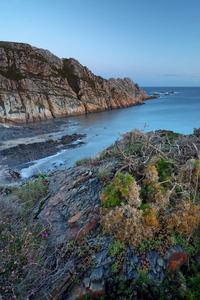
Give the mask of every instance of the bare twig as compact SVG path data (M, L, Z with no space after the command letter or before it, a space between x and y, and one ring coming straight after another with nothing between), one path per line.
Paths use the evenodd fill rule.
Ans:
M194 143L192 143L195 149L199 160L200 160L200 152L197 147Z

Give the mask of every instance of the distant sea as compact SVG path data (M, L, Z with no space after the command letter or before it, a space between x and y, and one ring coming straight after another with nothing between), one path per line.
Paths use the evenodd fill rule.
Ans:
M145 117L150 130L155 129L168 129L185 134L189 134L193 133L193 128L200 127L200 87L143 87L147 94L152 95L156 92L167 91L174 91L174 93L169 96L165 96L164 94L159 98L152 101L149 105L145 105L143 112Z
M193 134L193 128L200 128L200 87L193 88L189 87L142 87L150 96L156 93L165 92L160 94L159 98L145 101L145 104L143 105L97 113L73 117L69 118L75 126L68 128L68 134L76 133L84 133L88 136L84 140L86 143L79 148L63 150L55 156L43 159L37 162L37 163L41 170L45 172L58 168L60 169L68 167L74 164L74 162L84 157L88 157L93 156L113 143L119 137L120 139L120 133L125 133L135 128L141 129L145 126L145 131L149 131L161 129L171 130L175 132L186 134ZM24 170L24 175L29 176L33 171L34 166Z

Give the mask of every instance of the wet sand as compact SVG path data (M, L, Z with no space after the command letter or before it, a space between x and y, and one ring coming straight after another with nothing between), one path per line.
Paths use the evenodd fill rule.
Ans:
M72 128L77 126L76 122L71 121L64 119L54 120L38 123L18 125L6 124L0 124L0 185L11 183L21 180L20 170L34 164L36 160L54 155L60 151L66 149L75 148L83 145L86 134L80 134L76 133L70 134L65 134Z

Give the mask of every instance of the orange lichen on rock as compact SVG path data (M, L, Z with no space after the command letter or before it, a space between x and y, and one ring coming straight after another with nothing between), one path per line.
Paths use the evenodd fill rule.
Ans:
M169 264L168 262L167 268L173 273L178 269L184 264L188 262L189 256L189 254L182 252L175 252L170 256L169 260Z

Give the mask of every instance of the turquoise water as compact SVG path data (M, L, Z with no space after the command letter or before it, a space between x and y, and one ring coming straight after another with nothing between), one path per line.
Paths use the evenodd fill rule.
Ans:
M167 95L163 94L158 98L145 101L145 105L136 106L128 108L109 111L74 117L69 119L77 125L67 129L67 133L71 134L75 132L80 133L86 133L87 137L83 140L87 143L79 148L66 150L62 151L55 156L49 157L36 162L43 172L50 171L57 168L62 169L70 166L74 164L74 162L84 157L88 157L93 156L113 143L121 135L118 133L124 133L135 128L142 129L146 123L146 131L150 131L160 129L172 130L176 132L187 134L193 133L193 128L200 128L200 88L170 87L142 87L150 95L163 91L166 93L173 91L175 93ZM24 176L29 176L31 172L36 173L35 166L24 169Z

